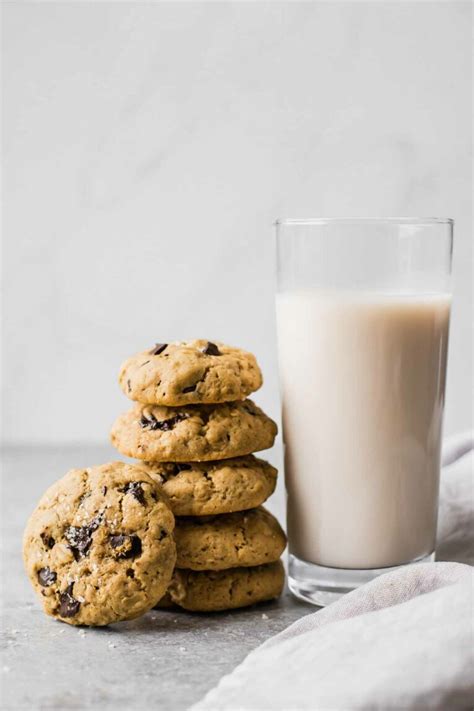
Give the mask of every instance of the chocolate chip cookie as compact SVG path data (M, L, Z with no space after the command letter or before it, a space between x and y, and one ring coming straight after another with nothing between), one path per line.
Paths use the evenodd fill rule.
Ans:
M204 340L194 340L170 343L158 343L152 348L137 354L126 360L121 367L118 381L123 391L130 399L147 404L178 406L189 404L226 402L244 399L262 385L262 375L255 358L251 353L216 342Z
M284 583L284 568L280 560L275 562L254 567L244 567L218 571L205 571L199 572L188 570L176 569L163 606L168 606L171 602L189 611L212 612L248 606L260 602L276 598L281 594Z
M174 462L204 461L233 458L272 447L277 431L277 425L269 418L250 399L245 401L212 405L191 405L175 408L137 404L129 411L116 420L111 431L111 443L124 455L149 461Z
M178 516L198 516L228 513L258 507L274 492L277 476L277 470L267 462L252 455L239 458L200 463L195 462L181 463L144 463L143 467L162 487L168 497L173 513Z
M46 491L29 520L24 535L23 551L25 566L35 591L40 595L46 613L69 624L99 626L122 620L135 618L154 606L165 593L170 582L176 559L175 543L173 539L174 517L159 486L148 474L137 467L121 462L115 462L85 469L73 469Z
M286 537L277 520L263 507L246 511L209 517L185 517L176 519L175 538L177 550L177 567L194 570L221 570L236 567L256 566L278 560L286 547Z

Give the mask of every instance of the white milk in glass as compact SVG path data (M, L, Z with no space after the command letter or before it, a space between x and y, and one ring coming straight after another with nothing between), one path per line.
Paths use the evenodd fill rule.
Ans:
M362 569L396 566L429 555L434 551L437 517L441 435L450 308L449 295L397 295L357 292L323 292L310 290L285 292L276 296L283 407L283 425L290 553L305 561L328 567Z

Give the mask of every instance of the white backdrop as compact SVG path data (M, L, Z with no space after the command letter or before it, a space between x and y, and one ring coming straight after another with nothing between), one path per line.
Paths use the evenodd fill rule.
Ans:
M250 348L257 354L267 380L255 400L277 419L279 407L273 302L274 264L272 221L278 216L438 215L455 217L455 287L448 383L447 432L470 426L472 357L471 148L471 6L469 2L310 2L246 3L24 2L4 3L3 44L4 76L4 271L5 321L3 338L5 439L15 443L105 442L110 423L128 404L115 383L118 366L126 355L159 341L200 336Z

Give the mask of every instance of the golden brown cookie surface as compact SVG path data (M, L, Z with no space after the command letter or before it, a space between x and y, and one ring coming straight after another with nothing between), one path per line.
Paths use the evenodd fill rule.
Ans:
M163 406L142 405L138 403L130 410L117 418L111 430L111 443L124 455L148 461L175 462L204 461L233 458L272 447L277 431L277 425L268 417L250 399L240 402L226 403L214 405L200 405L171 408Z
M173 513L177 516L196 516L220 514L245 510L259 506L274 492L278 471L267 462L252 455L242 457L211 462L165 463L143 463L143 468L160 484L168 497Z
M235 567L252 566L273 562L279 559L286 546L286 537L277 519L262 507L245 511L208 517L185 517L176 519L175 538L177 550L177 567L193 570L221 570Z
M23 550L25 566L35 591L40 595L46 613L74 625L102 625L139 616L155 605L164 594L170 581L176 559L175 544L173 539L174 517L160 487L140 468L121 462L112 463L84 469L73 469L47 490L27 523L24 535Z
M276 598L281 594L284 583L284 568L280 560L266 565L218 571L196 571L176 569L163 606L168 606L173 603L189 611L209 612L240 608Z
M146 351L137 354L126 360L120 369L119 382L123 391L130 399L147 404L177 406L189 404L226 402L244 399L262 385L262 374L252 353L220 343L200 339L170 343L159 343Z

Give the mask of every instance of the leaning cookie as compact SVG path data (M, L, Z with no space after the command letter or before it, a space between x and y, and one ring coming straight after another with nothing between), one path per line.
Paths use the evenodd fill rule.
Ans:
M203 403L218 403L245 399L251 393L258 389L262 383L262 374L252 353L217 342L213 343L206 340L194 340L170 343L159 343L149 350L139 353L126 360L120 368L119 383L123 391L130 399L147 404L175 406Z
M241 402L207 405L186 406L175 408L137 404L128 412L118 417L111 430L111 443L124 455L148 461L175 462L204 461L233 458L272 447L277 431L277 425L268 417L250 399Z
M252 455L242 457L209 462L167 463L149 462L141 465L162 487L168 497L173 513L177 516L199 516L229 513L254 508L262 504L274 491L277 478L277 470L267 462Z
M252 510L209 517L182 517L176 519L175 538L177 550L177 567L194 570L221 570L236 567L260 565L278 560L286 547L286 537L278 521L263 506Z
M162 490L147 473L136 467L120 461L86 469L73 469L46 491L29 520L24 534L23 551L25 566L34 589L40 596L46 613L69 624L97 626L134 618L151 609L165 593L171 578L176 559L176 550L173 538L174 518Z
M284 583L284 570L281 560L264 565L218 571L203 571L199 572L188 570L176 569L166 597L157 607L168 607L173 603L186 610L200 612L214 612L244 607L279 597L282 591Z

